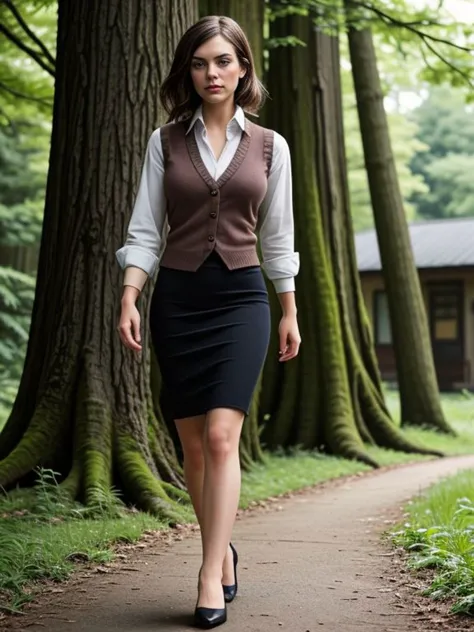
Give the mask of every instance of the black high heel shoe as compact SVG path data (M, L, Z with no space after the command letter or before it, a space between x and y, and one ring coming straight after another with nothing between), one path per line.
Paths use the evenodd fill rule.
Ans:
M227 621L227 610L224 603L224 608L214 608L198 607L199 597L194 612L194 622L196 627L203 629L211 629L223 624Z
M226 603L230 603L235 597L237 593L238 584L237 579L237 573L238 555L236 550L230 541L230 545L233 555L234 570L235 582L233 585L223 585L224 597Z

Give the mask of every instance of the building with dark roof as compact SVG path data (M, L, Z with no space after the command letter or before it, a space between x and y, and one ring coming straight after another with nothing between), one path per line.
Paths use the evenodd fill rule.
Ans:
M431 340L440 389L474 388L474 217L412 223L409 228L414 257L420 278L429 322ZM373 324L374 339L382 377L388 381L396 381L396 371L387 301L376 234L374 230L367 230L356 234L356 253L365 301Z

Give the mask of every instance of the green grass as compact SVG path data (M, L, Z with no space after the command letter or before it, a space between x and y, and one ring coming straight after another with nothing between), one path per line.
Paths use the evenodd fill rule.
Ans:
M449 436L436 432L428 430L408 427L404 429L407 438L420 445L441 451L448 455L474 454L474 395L466 392L457 394L443 394L441 398L443 408L446 418L456 432L456 437ZM388 389L385 393L387 405L396 422L400 423L400 406L398 392ZM378 457L381 464L388 464L386 458L393 462L413 461L413 455L399 454L392 455L388 450ZM379 454L376 449L374 455ZM415 457L419 460L424 457Z
M19 609L24 602L32 598L37 581L43 579L54 579L59 581L69 576L79 561L97 563L113 559L115 543L121 541L136 542L144 531L166 529L167 525L149 515L108 504L87 513L81 505L69 503L63 498L52 480L44 472L39 490L24 490L12 493L0 500L0 609ZM240 506L244 508L256 502L314 485L324 481L370 470L365 465L339 458L294 450L291 455L267 455L265 464L259 465L243 476ZM447 437L431 431L408 429L406 435L423 445L443 450L448 454L474 453L474 406L472 397L458 396L443 396L443 404L448 418L458 433L458 438ZM427 458L369 447L369 452L382 465L393 465ZM398 397L396 392L387 390L387 401L394 418L398 420ZM194 519L189 510L189 522Z
M0 608L15 611L34 596L34 581L49 579L59 581L66 579L74 569L78 562L104 563L113 559L113 545L119 542L136 542L148 528L155 530L166 526L154 518L145 514L139 513L131 517L117 519L105 518L98 520L60 520L43 523L36 521L13 519L0 521Z
M434 569L434 578L426 593L436 599L454 599L453 612L462 612L473 615L474 611L474 471L470 470L462 472L435 485L425 494L411 503L408 508L409 517L407 522L392 533L394 542L409 551L409 566L414 569Z

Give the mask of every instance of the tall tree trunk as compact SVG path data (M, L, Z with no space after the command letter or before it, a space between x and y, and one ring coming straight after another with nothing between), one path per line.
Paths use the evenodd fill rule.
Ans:
M34 275L37 269L38 251L38 247L35 245L18 245L14 246L0 245L0 266L9 267L24 273Z
M164 117L159 108L159 88L181 33L197 18L197 7L193 0L152 0L145 2L102 0L59 1L58 21L57 67L50 163L36 293L27 357L17 399L0 440L0 486L12 486L39 465L53 468L61 474L64 488L89 504L111 497L111 485L119 487L128 501L170 519L180 519L181 511L174 499L184 497L177 459L163 423L155 414L150 386L148 357L138 358L121 345L116 329L121 296L121 275L114 254L124 238L148 136ZM138 304L143 318L143 349L149 349L147 319L151 284Z
M392 151L372 35L370 30L349 28L349 47L366 165L389 308L401 403L401 412L403 423L421 426L428 426L447 433L453 432L444 417L440 400L426 314L418 275L413 256L405 213ZM350 9L351 2L345 2Z
M271 51L268 85L272 99L266 113L268 125L282 134L289 143L292 155L296 245L301 257L301 269L296 281L299 322L303 341L298 359L280 367L274 352L265 365L262 402L265 424L263 439L270 447L296 445L306 448L327 448L330 452L377 466L365 449L364 441L404 451L428 452L408 442L390 419L383 400L369 329L355 264L352 228L347 199L347 178L344 152L338 50L338 41L316 31L309 17L288 15L271 22L271 37L280 38L291 34L306 42L307 46L279 47Z
M252 49L257 76L261 79L263 66L263 34L264 0L199 0L200 16L215 15L224 15L232 18L237 21L247 35ZM252 402L250 413L244 423L240 445L240 452L241 464L244 469L249 469L254 462L262 462L264 457L260 443L259 430L259 405L261 385L261 380L259 380ZM270 294L273 289L269 288ZM256 121L261 124L260 120Z

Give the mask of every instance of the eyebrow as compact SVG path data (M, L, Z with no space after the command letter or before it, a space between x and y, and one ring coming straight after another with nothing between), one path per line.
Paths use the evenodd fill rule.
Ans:
M231 53L225 53L218 55L214 58L217 59L218 59L226 57L231 57ZM193 56L193 60L194 59L202 61L206 61L205 59L197 56Z

